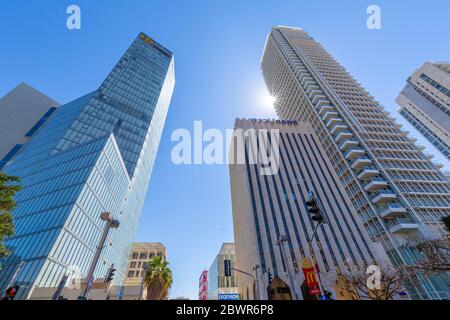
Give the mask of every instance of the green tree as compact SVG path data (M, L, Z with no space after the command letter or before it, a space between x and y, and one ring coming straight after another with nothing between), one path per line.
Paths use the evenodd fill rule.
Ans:
M16 193L21 189L18 183L21 180L17 177L9 176L1 172L0 173L0 258L6 256L10 253L4 244L5 238L12 236L14 233L14 225L12 216L11 211L15 208L16 204L13 198Z
M172 285L172 271L168 267L169 263L161 256L154 256L148 263L148 268L144 279L146 291L146 300L165 300L168 296L169 290Z

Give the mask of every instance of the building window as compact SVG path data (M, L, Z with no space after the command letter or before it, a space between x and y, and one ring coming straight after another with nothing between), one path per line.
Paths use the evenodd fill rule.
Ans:
M132 256L132 259L138 259L138 253L134 252Z
M148 255L145 253L141 253L140 255L140 259L147 259Z
M134 271L129 271L128 274L129 279L130 278L134 277Z
M136 268L136 262L131 262L130 264L130 268Z

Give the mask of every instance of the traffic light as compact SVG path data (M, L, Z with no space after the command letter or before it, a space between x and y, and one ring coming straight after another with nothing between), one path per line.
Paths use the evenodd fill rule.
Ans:
M2 300L14 300L18 290L19 290L20 286L18 285L16 285L11 287L10 286L7 290L6 288L5 294Z
M115 274L116 270L114 267L114 265L112 265L110 269L109 268L108 273L106 278L105 283L108 283L112 281Z
M273 279L273 277L270 271L268 271L268 279L269 285L270 285Z
M308 212L312 215L312 220L320 224L321 224L324 222L324 218L319 207L317 200L314 196L311 196L309 200L306 201L306 204Z
M224 271L225 277L231 277L232 273L231 262L231 260L224 260Z

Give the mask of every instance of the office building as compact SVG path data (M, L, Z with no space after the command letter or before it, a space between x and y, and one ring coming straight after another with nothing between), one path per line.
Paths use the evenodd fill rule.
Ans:
M204 270L201 275L199 279L199 300L203 300L201 301L207 300L207 295L208 277L208 271L206 270Z
M234 268L235 264L235 252L234 243L224 243L214 261L207 272L208 274L207 300L239 300L236 278L236 272L231 269L231 276L227 276L225 273L225 260L229 261L231 268Z
M375 99L317 42L302 29L278 26L273 28L267 38L261 64L264 78L270 94L276 98L275 109L280 119L297 120L308 123L320 142L356 210L356 214L363 223L372 239L382 244L393 265L411 263L415 259L407 240L444 236L446 232L440 219L450 214L450 181L439 169L416 145L415 141ZM432 299L449 298L448 277L441 276L431 279L423 279L422 286L409 295L416 299Z
M245 161L240 163L235 162L230 165L231 191L236 253L236 265L238 269L251 274L255 279L238 272L237 279L242 299L268 299L269 277L281 288L288 288L288 291L275 290L274 295L278 293L291 293L291 299L315 299L318 293L311 292L308 279L311 267L307 261L314 255L325 289L335 294L338 273L358 267L364 269L370 264L389 265L388 258L380 243L373 243L367 232L357 217L355 210L319 140L312 132L312 128L308 124L295 121L279 120L237 119L235 125L235 141L239 141L239 134L251 136L251 131L255 131L258 140L252 144L249 139L245 139L245 148L238 148L240 143L236 142L230 147L245 153ZM276 132L269 140L268 150L277 148L280 153L274 161L278 163L278 169L274 175L261 175L261 163L252 163L249 159L255 156L257 144L259 151L264 141L260 132ZM310 196L311 191L320 202L323 212L328 222L317 230L317 237L313 239L315 224L307 208L306 202ZM286 241L279 242L284 236Z
M132 248L132 252L131 254L127 272L126 271L125 287L137 286L141 286L148 262L155 256L161 256L164 260L167 259L167 252L165 246L160 243L148 243L133 243Z
M407 79L407 84L401 92L396 100L399 106L399 113L415 128L438 150L450 161L450 63L438 62L426 62Z
M59 105L58 103L25 83L21 83L2 98L0 100L0 171L8 161L14 157L24 144L28 142L31 138L45 123L54 112Z
M113 263L117 271L113 285L124 284L131 248L143 206L175 83L174 74L174 58L172 53L147 35L140 33L98 89L60 107L27 145L4 166L5 173L21 177L23 189L16 195L17 207L13 212L16 228L15 235L6 242L13 254L2 261L3 268L0 272L0 288L5 288L16 274L15 283L21 286L18 299L32 298L35 288L57 287L63 276L69 274L85 279L106 223L100 217L101 212L109 212L120 224L119 228L110 231L94 274L94 279L103 278Z

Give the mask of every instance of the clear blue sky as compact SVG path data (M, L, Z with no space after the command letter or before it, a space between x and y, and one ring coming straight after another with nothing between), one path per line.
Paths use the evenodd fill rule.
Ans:
M211 264L222 243L233 241L232 217L227 166L175 166L171 163L170 152L173 144L170 140L171 132L178 127L192 130L194 120L202 120L206 128L232 128L235 117L273 117L272 111L260 102L265 91L259 64L266 36L272 26L277 24L302 27L325 46L401 123L405 123L396 112L395 98L404 85L407 77L426 60L449 60L450 1L446 0L438 1L390 1L372 0L342 1L182 0L113 0L66 1L62 0L5 0L0 2L0 96L23 80L63 104L97 88L140 30L146 32L175 53L177 82L137 237L138 241L159 241L167 246L174 277L174 284L171 296L197 297L198 279L202 270ZM72 4L80 5L82 12L82 30L70 32L66 27L66 7ZM371 4L380 5L382 12L382 30L371 31L366 28L366 7ZM411 128L412 133L427 147L426 151L433 154L450 169L450 165Z

